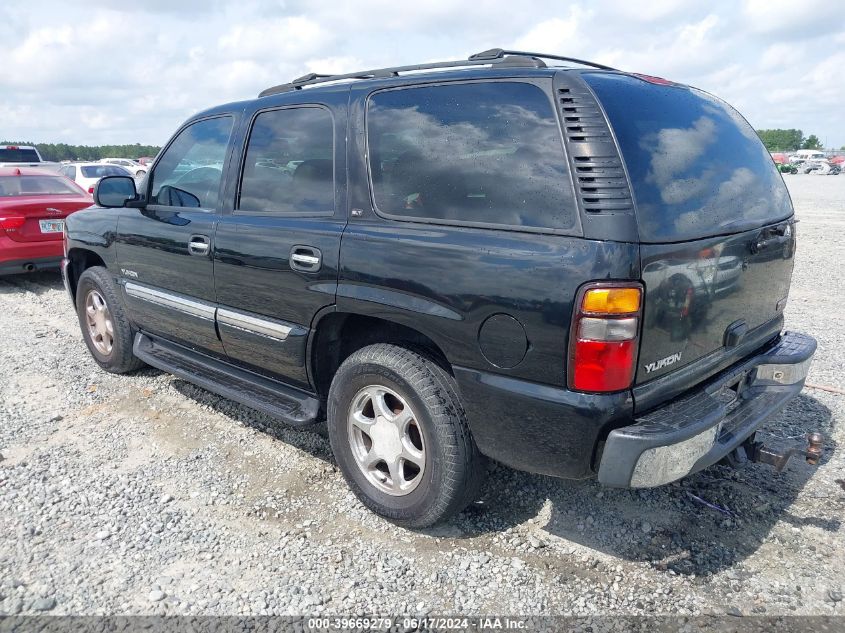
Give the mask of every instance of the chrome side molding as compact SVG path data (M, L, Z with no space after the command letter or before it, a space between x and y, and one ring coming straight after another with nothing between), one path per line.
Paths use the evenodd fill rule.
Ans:
M171 309L206 320L214 321L216 307L212 304L155 289L132 282L125 283L125 289L128 296Z
M227 308L218 308L213 304L156 289L140 284L132 282L125 282L125 289L128 296L138 299L206 320L215 321L220 324L250 333L267 337L279 341L285 341L294 326L277 321L263 318Z
M287 338L293 327L279 322L253 316L225 308L217 308L217 319L218 323L248 332L265 336L276 340L283 341Z

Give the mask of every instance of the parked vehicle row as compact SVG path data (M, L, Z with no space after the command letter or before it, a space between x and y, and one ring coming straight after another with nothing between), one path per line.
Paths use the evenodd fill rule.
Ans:
M569 58L495 49L459 61L366 71L338 76L309 75L266 90L256 99L216 107L193 116L178 129L140 185L130 176L105 176L93 189L98 206L69 216L62 270L88 350L103 370L125 374L147 363L299 427L326 420L333 453L350 487L368 508L397 523L418 528L446 519L476 498L488 457L519 469L567 478L597 477L602 484L620 487L658 487L726 458L735 463L772 460L773 451L754 439L757 429L801 391L816 344L808 335L781 332L795 253L794 212L783 180L753 130L730 105L696 88ZM818 443L805 454L818 461Z
M130 176L140 179L146 174L146 167L128 159L107 158L97 162L71 162L57 163L43 161L37 149L32 146L9 145L0 147L0 275L30 272L47 269L58 269L62 254L61 236L65 219L68 214L91 205L94 201L91 195L100 179L106 176Z
M816 150L800 150L793 154L788 154L781 152L773 152L772 157L780 172L787 174L795 174L838 175L841 171L841 166L845 158L839 156L827 157L824 152Z

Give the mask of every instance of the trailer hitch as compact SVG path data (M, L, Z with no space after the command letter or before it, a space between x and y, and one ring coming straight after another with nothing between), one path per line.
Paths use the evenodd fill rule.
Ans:
M807 435L808 448L793 447L780 452L765 446L762 442L751 442L746 448L749 461L763 463L773 466L777 472L782 472L790 458L794 455L800 455L804 456L808 464L817 466L824 451L824 436L820 433L814 432Z

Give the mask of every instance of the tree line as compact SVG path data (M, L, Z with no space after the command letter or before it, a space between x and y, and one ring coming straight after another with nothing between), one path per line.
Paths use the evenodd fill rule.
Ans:
M40 143L3 141L0 145L23 145L36 146L43 160L59 162L63 160L96 161L103 158L125 158L136 159L142 157L155 157L161 148L157 146L136 144L91 146L85 145L72 145L61 143Z
M799 129L762 129L756 131L764 144L769 151L794 151L800 149L824 149L818 137L814 134L804 137L803 131Z

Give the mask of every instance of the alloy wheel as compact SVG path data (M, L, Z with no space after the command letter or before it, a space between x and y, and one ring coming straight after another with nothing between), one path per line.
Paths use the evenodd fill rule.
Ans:
M99 291L93 289L88 292L85 302L85 313L89 336L96 350L102 355L107 356L111 354L114 342L114 328L112 320L107 304Z
M426 463L426 449L417 416L405 399L395 392L383 386L371 385L360 390L353 399L348 416L348 437L356 463L369 482L381 491L394 496L403 496L412 492L422 480Z

